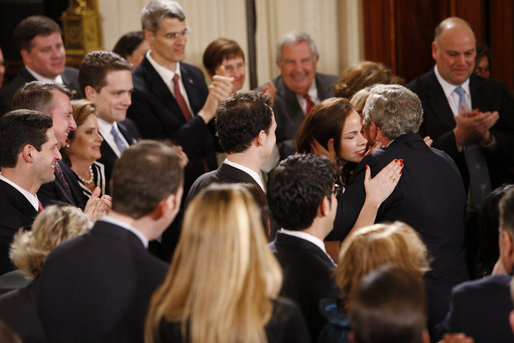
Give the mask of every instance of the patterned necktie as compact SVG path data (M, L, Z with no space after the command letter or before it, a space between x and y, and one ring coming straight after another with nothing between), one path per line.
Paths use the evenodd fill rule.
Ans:
M304 95L303 96L306 102L306 109L305 116L307 116L310 112L314 105L314 103L311 98L308 94Z
M73 200L72 192L71 191L70 187L65 178L62 170L59 164L57 163L55 163L55 172L60 181L62 182L67 192L72 200Z
M176 72L173 78L173 80L175 98L180 108L182 113L186 120L186 121L190 121L192 117L192 116L187 105L185 100L180 90L179 81L179 76Z
M484 153L481 146L479 144L477 139L470 139L465 141L463 145L464 154L469 175L470 181L471 200L475 208L479 209L484 198L488 195L491 190L490 178ZM468 111L469 109L466 100L466 92L460 85L453 90L459 95L459 111L460 113L463 103Z
M38 212L44 211L42 210L44 209L42 204L38 199Z
M116 128L115 125L113 125L110 132L114 139L114 141L117 147L120 152L121 155L128 147L124 140L121 137L119 132Z

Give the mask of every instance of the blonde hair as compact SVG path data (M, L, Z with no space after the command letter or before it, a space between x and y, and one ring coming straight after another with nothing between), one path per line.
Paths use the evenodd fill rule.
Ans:
M341 289L343 302L342 301L343 310L347 311L359 283L365 275L381 266L388 265L393 265L412 273L421 279L423 275L429 268L429 264L426 247L419 235L413 228L402 222L397 221L391 224L377 224L359 229L352 233L343 241L338 258L338 265L336 269L336 282Z
M350 102L350 103L354 109L361 117L362 119L363 115L363 110L367 100L370 94L370 91L371 87L367 87L360 90L351 97Z
M267 245L262 226L259 210L249 192L240 185L212 185L195 197L186 211L180 239L168 274L163 284L157 289L152 298L145 328L145 342L153 342L161 321L181 324L182 337L189 337L190 343L211 342L267 342L264 327L270 318L272 310L271 299L277 297L282 281L282 274L278 263Z
M34 220L31 231L25 231L21 229L16 233L10 248L10 257L16 267L20 269L27 279L31 280L38 276L49 253L54 247L63 242L86 232L92 227L93 223L76 207L67 205L62 206L52 205L45 208Z

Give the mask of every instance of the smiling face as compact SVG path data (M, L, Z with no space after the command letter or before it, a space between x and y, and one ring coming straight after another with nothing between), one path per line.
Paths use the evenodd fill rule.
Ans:
M4 78L5 70L5 62L3 54L1 48L0 50L0 87L2 87Z
M443 31L432 45L432 56L436 62L437 68L443 79L453 85L459 85L465 82L473 72L475 63L476 51L476 42L475 37L471 29L466 25L462 23L454 23L453 26L447 28Z
M54 32L48 35L39 35L32 39L30 51L23 49L20 51L24 64L39 74L49 79L53 79L64 72L66 60L66 56L63 42L60 33Z
M66 142L69 132L76 129L76 124L72 114L72 108L70 99L67 95L57 90L52 90L52 101L47 109L45 109L42 111L52 115L53 123L52 129L58 142L60 147L64 147L66 144Z
M47 140L41 147L40 151L35 150L33 153L34 165L34 175L38 176L38 181L42 184L50 182L54 180L55 178L54 172L55 168L55 164L61 159L61 155L59 151L59 144L54 134L52 129L48 129L46 133Z
M245 66L245 62L242 57L234 57L236 58L224 59L220 66L216 67L215 74L219 76L221 66L223 66L225 70L225 76L232 77L235 79L232 81L233 87L233 92L239 91L242 87L244 83L246 71Z
M109 123L113 123L115 121L120 122L126 119L127 108L131 105L131 96L133 89L132 76L130 70L117 70L108 72L105 79L106 85L98 92L91 87L86 90L86 96L95 106L98 117L99 118Z
M66 151L73 165L73 160L84 160L93 162L101 157L100 147L103 140L102 136L99 133L97 120L95 114L90 114L82 124L76 129L72 140L69 141L69 147Z
M280 69L283 80L287 87L297 94L306 94L314 81L316 70L317 58L315 58L307 42L301 42L293 44L287 44L282 47L281 60L276 63Z
M339 157L347 162L360 162L366 153L367 140L362 134L362 118L353 110L346 118L342 130L339 149Z
M184 60L185 56L185 49L187 40L185 19L182 21L176 18L170 18L166 17L161 20L158 30L155 33L145 29L145 38L149 43L151 50L151 56L157 63L174 71L176 68L176 63ZM178 33L185 33L176 37L173 36Z

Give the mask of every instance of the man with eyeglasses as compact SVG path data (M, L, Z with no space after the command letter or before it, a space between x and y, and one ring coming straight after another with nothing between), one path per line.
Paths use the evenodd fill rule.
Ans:
M167 0L159 1L153 0L143 9L141 15L142 25L146 40L151 48L140 65L133 74L134 91L131 104L126 115L136 122L143 138L156 139L168 139L181 146L190 161L185 169L184 194L188 192L191 185L199 175L217 168L213 130L208 124L213 120L218 104L232 93L231 79L223 76L214 76L211 85L207 87L201 70L194 66L184 63L186 43L190 30L186 25L185 16L179 3Z

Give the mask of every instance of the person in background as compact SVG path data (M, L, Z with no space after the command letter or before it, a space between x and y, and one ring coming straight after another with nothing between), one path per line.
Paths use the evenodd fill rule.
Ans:
M210 43L205 50L203 56L203 64L208 74L211 78L215 75L220 75L232 77L233 91L234 92L241 90L245 81L246 68L244 52L236 41L224 38L218 38Z
M135 69L142 61L146 53L150 48L144 37L143 31L134 31L125 34L118 40L114 47L112 51L126 59L130 63L131 63Z
M485 78L489 78L491 70L490 64L491 60L490 51L488 47L484 43L477 41L476 46L476 51L475 66L474 73Z
M4 78L6 70L5 61L1 47L0 48L0 88L3 86L4 82Z

